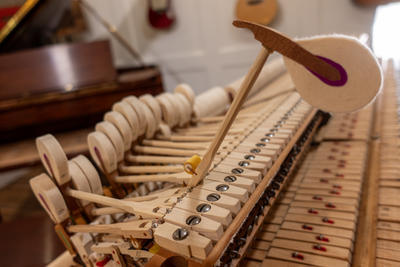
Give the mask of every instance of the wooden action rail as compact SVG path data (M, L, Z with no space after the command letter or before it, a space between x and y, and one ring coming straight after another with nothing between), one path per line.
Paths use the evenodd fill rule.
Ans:
M373 228L373 233L377 235L376 244L375 262L376 266L394 266L399 265L400 260L398 251L399 231L400 226L398 197L399 191L398 161L399 151L399 118L398 114L399 100L399 93L398 88L399 84L398 75L399 69L394 61L385 62L387 70L387 83L385 84L383 93L381 96L381 108L378 116L380 124L380 133L379 137L380 143L380 157L378 162L379 168L379 180L375 182L379 184L377 195L377 208L372 221L377 223Z
M323 159L320 154L310 153L304 165L292 179L282 196L281 203L264 222L264 228L246 256L247 260L242 262L242 266L298 266L298 264L308 264L322 266L397 266L399 259L397 255L398 245L396 217L397 216L395 195L398 190L394 180L397 176L395 169L397 159L398 131L397 98L395 94L396 83L393 79L392 70L393 66L389 65L384 91L375 104L355 114L335 115L321 131L319 139L335 140L329 149L320 150L330 142L322 142L317 150L328 152L329 158ZM338 211L316 204L307 204L304 194L313 194L313 201L330 200ZM363 153L357 145L358 139L369 143L368 154ZM365 170L365 182L361 185L354 175ZM346 204L350 204L349 197L356 199L352 209L341 204L340 198L346 199ZM357 163L354 159L365 154L366 167L360 168L363 164ZM381 151L381 140L385 140L385 152ZM319 223L314 219L324 215ZM344 143L336 140L349 140L349 142ZM344 148L338 148L341 142ZM318 165L311 165L314 160ZM335 178L328 178L336 173ZM330 220L333 224L328 227ZM330 196L340 194L334 198ZM383 135L383 139L377 139ZM300 216L296 214L308 214ZM382 96L385 100L383 105Z
M268 205L266 205L264 213L259 215L255 224L251 225L253 228L248 238L249 242L242 246L241 246L239 251L240 257L233 259L232 264L234 266L239 266L240 259L244 259L246 252L251 245L251 242L257 234L264 220L268 215L280 193L281 189L284 188L287 178L296 167L296 165L307 152L309 146L313 140L313 136L317 130L321 120L320 116L312 117L313 113L302 127L303 131L299 131L292 141L293 146L288 146L277 161L275 167L271 168L268 186L275 191L275 196L269 198ZM250 204L247 208L250 209ZM269 177L267 175L264 179ZM278 189L278 184L280 185Z
M393 60L387 60L383 62L385 70L385 82L382 94L379 95L375 112L375 124L373 130L371 145L371 149L374 153L371 156L371 160L372 166L367 188L368 196L363 212L364 220L358 250L358 254L354 266L398 266L400 261L399 254L399 232L400 226L398 194L400 193L398 170L399 142L399 117L397 112L399 105L398 79L396 73L398 73Z
M301 264L324 266L349 266L357 260L351 256L357 257L358 238L361 230L359 225L356 231L357 222L361 222L364 211L360 210L361 197L362 180L365 169L370 168L370 159L367 163L367 141L343 141L340 134L337 141L322 141L316 150L311 151L299 168L288 180L287 187L283 189L283 193L265 220L261 232L256 236L251 249L245 256L246 260L241 265L246 266L297 266ZM365 126L368 130L372 122L372 116L369 124ZM336 122L334 119L328 122L328 128L331 121ZM368 170L365 175L370 175ZM333 137L329 133L329 138Z

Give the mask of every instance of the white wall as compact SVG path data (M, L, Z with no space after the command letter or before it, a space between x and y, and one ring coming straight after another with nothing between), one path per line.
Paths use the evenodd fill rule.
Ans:
M172 91L177 84L185 82L191 85L197 94L216 85L223 86L245 74L255 58L260 46L254 39L251 33L243 29L238 29L232 26L232 22L235 18L235 11L236 1L230 0L172 0L173 7L176 15L176 24L167 31L152 29L147 22L147 0L88 0L96 9L99 13L116 26L119 30L139 52L146 62L158 64L162 70L164 83L167 91ZM339 33L353 35L359 35L365 32L370 33L374 17L375 9L357 6L350 0L277 0L280 7L279 15L270 26L291 37L303 37L321 34ZM135 61L116 41L112 39L112 48L114 56L115 65L119 67L135 65ZM87 19L90 31L86 37L87 41L110 38L107 31L87 13Z

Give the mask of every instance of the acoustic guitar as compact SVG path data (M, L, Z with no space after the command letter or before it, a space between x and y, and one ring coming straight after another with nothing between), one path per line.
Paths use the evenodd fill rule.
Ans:
M236 15L238 19L264 25L271 23L276 16L278 9L278 5L276 0L239 0L236 9Z

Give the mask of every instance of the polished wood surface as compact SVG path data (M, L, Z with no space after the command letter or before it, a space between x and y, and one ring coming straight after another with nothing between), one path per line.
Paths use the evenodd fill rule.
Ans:
M398 0L355 0L356 3L362 5L369 5L371 6L384 5L400 1Z
M364 191L362 202L360 209L360 216L358 224L358 231L353 259L353 266L360 266L371 267L375 266L377 231L376 227L378 211L377 208L378 204L380 164L379 160L380 150L380 140L372 140L370 143L370 153L368 161L368 168L366 171L366 175L363 187L363 193Z
M119 70L114 82L105 83L83 87L78 90L67 91L63 90L34 95L27 97L18 97L11 99L0 101L0 143L12 142L35 137L49 132L53 133L57 133L91 127L101 120L105 112L109 111L114 103L127 96L132 95L139 96L147 93L154 95L161 93L163 90L161 75L157 67L150 67L146 68L139 68Z
M40 156L38 155L34 137L26 140L0 145L0 172L14 169L22 167L40 164ZM89 156L87 141L87 135L94 130L92 127L74 131L70 131L58 134L55 135L63 148L68 158L72 158L78 155L82 154L86 156ZM0 174L0 180L1 178L1 172Z
M14 172L14 175L18 175L18 179L5 187L0 189L0 211L3 221L0 220L0 266L5 267L11 266L16 267L24 267L29 266L40 267L45 266L62 253L65 249L54 230L54 224L35 197L29 185L29 181L32 176L42 173L45 169L41 166L24 169ZM2 178L8 174L1 172L0 177Z
M62 93L66 91L75 90L81 87L96 84L100 84L114 81L117 77L117 73L113 65L110 48L108 41L100 41L98 42L55 45L47 47L2 55L0 57L0 100L11 99L30 96L43 93Z
M5 223L30 217L35 216L45 215L46 213L36 199L35 196L30 187L29 182L32 176L38 175L44 172L46 170L41 166L36 166L34 167L26 168L8 172L0 172L0 211L2 218L2 222ZM4 181L11 182L6 185Z
M0 244L1 266L26 267L24 266L37 267L42 267L48 264L65 250L65 249L54 230L54 224L46 213L42 216L32 217L7 223L0 224Z

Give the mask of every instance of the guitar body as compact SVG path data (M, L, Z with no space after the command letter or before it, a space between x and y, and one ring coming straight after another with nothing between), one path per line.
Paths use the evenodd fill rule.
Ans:
M165 29L170 27L174 21L174 19L175 19L170 7L171 3L171 0L149 0L149 9L148 16L150 24L155 28L161 29Z
M278 5L276 0L239 0L236 9L236 15L238 19L264 25L269 25L276 16L278 9Z

